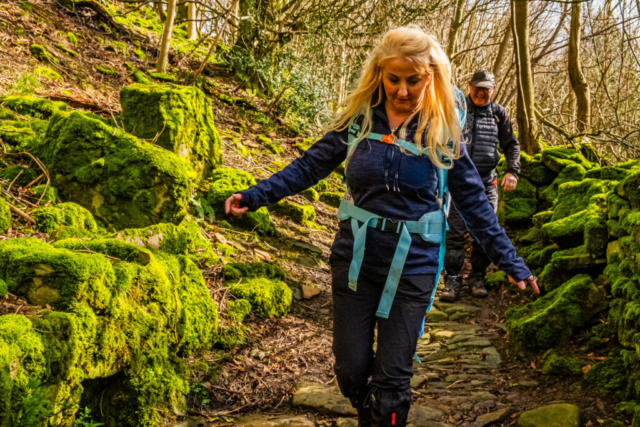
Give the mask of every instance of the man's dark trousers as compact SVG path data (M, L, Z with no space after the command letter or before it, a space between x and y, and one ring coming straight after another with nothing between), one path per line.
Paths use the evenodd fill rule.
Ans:
M466 242L467 227L455 206L452 202L448 218L449 229L446 236L446 253L444 263L444 267L448 276L455 276L460 275L464 261L464 249ZM474 238L472 246L472 254L471 259L472 273L484 273L487 267L491 264L491 260L487 256L484 251ZM485 193L495 211L497 211L498 201L498 192L496 184L489 184L485 186Z
M356 292L348 288L349 262L331 260L334 316L333 331L333 349L336 360L335 371L341 391L359 411L361 418L370 417L371 427L405 426L411 401L410 381L413 375L413 359L421 327L435 282L435 275L430 274L416 275L405 275L401 277L388 319L376 318L376 312L387 278L379 275L369 275L365 269L360 271ZM373 350L376 322L378 327L376 342L377 346L375 356Z

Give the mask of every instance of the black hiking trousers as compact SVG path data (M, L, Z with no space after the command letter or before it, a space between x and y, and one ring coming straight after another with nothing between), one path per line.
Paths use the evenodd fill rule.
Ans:
M464 261L464 248L466 244L466 239L467 229L464 221L453 203L451 205L448 220L449 229L446 235L446 249L444 262L444 266L447 276L456 276L460 275ZM472 245L471 265L472 267L471 273L484 274L491 263L491 261L477 241L474 239ZM495 211L497 211L498 203L498 192L497 185L490 184L485 187L485 193Z
M430 274L416 275L406 275L401 277L388 319L376 318L376 312L387 277L360 271L356 292L348 287L349 262L331 260L333 299L333 351L336 359L335 371L340 389L358 411L361 425L378 427L387 426L405 426L411 402L410 381L413 375L413 359L421 327L435 282L435 275ZM376 354L373 350L376 323L378 328Z

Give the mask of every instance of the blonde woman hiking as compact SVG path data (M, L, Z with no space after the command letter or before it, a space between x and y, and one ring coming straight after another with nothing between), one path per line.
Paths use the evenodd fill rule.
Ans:
M461 141L461 127L465 114L464 96L450 84L450 64L440 45L418 27L411 26L388 31L374 48L362 72L357 89L345 100L328 133L305 153L280 172L252 187L231 196L226 202L226 211L238 215L266 206L311 187L347 160L346 177L348 189L338 211L340 221L331 256L333 304L333 349L336 359L335 370L340 389L358 411L360 426L405 426L411 401L412 358L422 329L425 312L430 309L444 254L444 238L449 192L469 230L480 243L492 261L516 280L522 290L528 282L537 292L537 283L500 226L484 191L484 186ZM376 352L373 348L376 324L378 329Z

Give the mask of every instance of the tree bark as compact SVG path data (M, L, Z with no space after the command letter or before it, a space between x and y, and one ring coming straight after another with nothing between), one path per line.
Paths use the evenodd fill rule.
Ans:
M161 2L155 2L154 5L154 10L155 10L158 17L159 21L164 22L166 21L166 15L163 7L163 3Z
M196 40L198 35L196 18L197 20L197 5L193 2L189 2L187 6L188 10L187 16L188 14L187 29L187 35L189 40Z
M446 52L448 57L452 58L455 53L456 49L455 48L457 40L459 30L462 24L462 14L464 6L465 0L457 0L456 5L454 16L449 29L448 42Z
M534 86L529 45L529 5L528 1L520 1L516 0L511 2L512 10L512 24L516 55L517 87L517 112L518 134L519 139L522 150L531 155L535 154L541 151L541 147L537 139L538 127L535 114L535 109Z
M174 20L177 0L168 0L167 17L163 29L156 68L158 72L166 72L171 37Z
M572 90L575 94L576 100L576 109L577 129L579 133L588 131L590 127L590 92L587 80L582 70L580 60L581 17L582 3L572 3L570 34L568 52L568 72Z
M502 40L500 44L499 48L494 64L493 68L493 72L496 78L500 76L502 71L502 66L503 66L509 44L511 40L512 31L510 22L505 32Z

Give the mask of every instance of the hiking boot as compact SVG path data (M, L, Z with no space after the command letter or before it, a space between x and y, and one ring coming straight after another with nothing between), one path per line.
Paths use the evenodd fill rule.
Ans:
M445 276L445 289L440 295L439 300L445 302L454 302L457 300L460 290L462 287L462 276Z
M483 274L471 274L468 278L468 284L470 287L472 296L478 298L483 298L488 296L488 292L485 287L484 276Z

